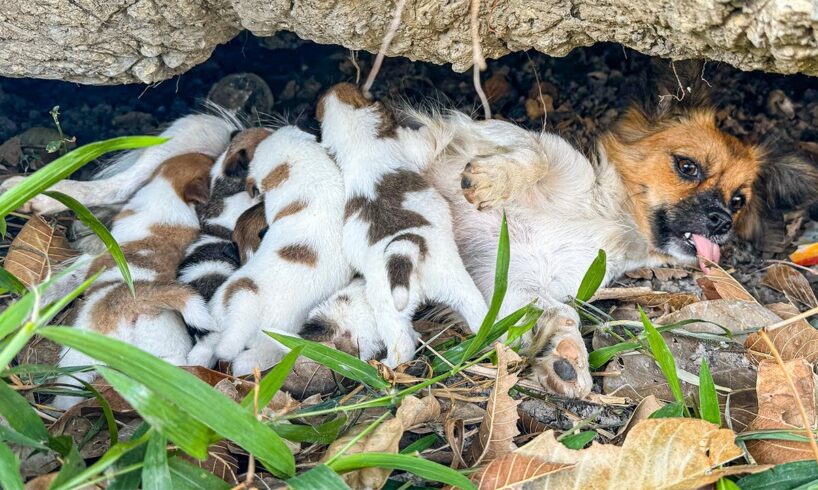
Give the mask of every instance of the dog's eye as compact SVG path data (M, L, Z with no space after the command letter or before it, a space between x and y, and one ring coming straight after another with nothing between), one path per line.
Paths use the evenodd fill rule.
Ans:
M701 168L699 164L691 158L682 156L675 155L673 156L675 164L677 170L683 178L692 179L696 179L700 177L701 172Z
M733 212L740 210L746 203L746 199L744 195L739 192L732 197L730 202L730 206Z

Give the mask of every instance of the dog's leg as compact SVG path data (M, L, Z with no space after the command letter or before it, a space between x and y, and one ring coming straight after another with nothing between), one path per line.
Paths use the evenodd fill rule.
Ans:
M187 357L187 365L196 366L201 366L209 368L215 364L215 349L221 339L221 332L211 332L198 340L189 353Z
M486 156L480 156L467 163L461 174L461 186L465 199L480 210L496 208L506 203L516 201L539 182L546 175L549 166L546 155L529 150L515 150Z
M381 260L370 260L364 273L366 284L366 292L367 300L371 306L380 332L386 343L387 356L383 362L392 368L413 359L416 345L419 337L412 326L411 319L412 308L407 308L402 312L398 311L395 306L386 272L386 264ZM417 302L409 300L409 306L413 305Z
M251 375L256 367L261 371L267 370L280 361L289 349L280 344L263 332L260 332L255 339L250 347L236 356L231 363L231 368L233 376L238 376ZM287 335L292 335L291 333L285 332L281 332Z
M100 363L78 350L67 348L63 348L61 357L58 363L59 367L68 367L93 365ZM82 387L80 380L90 383L98 374L94 369L90 371L73 373L71 376L64 375L57 378L56 383L60 385L66 385L78 387ZM60 410L67 410L76 404L86 399L84 398L65 395L58 395L51 403L52 406Z
M235 293L224 309L222 318L217 318L217 322L223 330L219 344L216 350L217 358L232 362L246 347L251 340L255 338L259 330L259 315L263 314L258 294L249 290L242 290ZM213 299L221 299L218 294Z
M425 265L424 272L424 279L429 278L426 287L426 291L429 297L449 306L461 315L472 332L477 333L487 313L488 309L485 299L464 267L456 249L447 254L443 253L442 260L436 260Z

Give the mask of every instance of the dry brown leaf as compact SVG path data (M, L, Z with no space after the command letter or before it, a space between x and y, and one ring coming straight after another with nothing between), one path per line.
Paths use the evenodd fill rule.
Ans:
M665 405L666 404L653 395L649 395L641 400L634 411L629 418L625 425L617 432L615 442L621 442L627 435L634 426L643 420L646 420L653 413Z
M654 320L654 324L665 325L685 320L696 319L714 323L726 328L733 334L734 338L740 338L750 330L780 321L779 317L758 303L734 299L722 299L718 300L703 301L689 305L675 312L660 317ZM685 325L684 329L693 332L700 332L718 334L724 334L723 330L710 323L697 322Z
M793 395L785 376L784 372L775 360L765 360L759 365L757 389L758 401L758 414L747 430L788 429L802 429L804 424ZM768 439L747 441L746 445L754 459L760 463L777 464L788 462L813 459L814 455L808 442L788 441ZM784 366L792 379L806 412L809 424L814 425L816 417L815 389L811 365L803 359L784 362Z
M498 342L495 347L497 355L497 373L494 385L486 407L486 414L480 428L477 436L472 443L465 458L471 466L476 466L484 462L489 462L516 449L512 439L519 434L517 406L520 402L512 399L507 392L516 384L518 379L518 375L508 373L507 365L516 354L509 348Z
M812 363L818 362L818 331L805 320L799 320L789 325L767 332L768 336L783 360L805 359ZM748 355L755 363L759 363L766 359L772 359L772 354L768 346L757 333L753 333L747 337L744 343ZM769 309L782 319L787 319L798 314L798 310L795 306L784 303L768 305Z
M503 456L491 462L483 469L473 475L471 479L477 486L479 490L491 490L516 489L525 483L533 481L552 473L572 467L570 465L547 463L535 457L511 453Z
M792 267L782 264L774 264L767 271L761 282L761 284L769 287L783 293L787 297L788 301L798 308L812 308L818 306L818 301L808 281L802 274Z
M196 466L200 467L222 479L229 484L236 485L239 483L237 475L238 469L238 461L236 457L228 451L228 444L226 441L221 441L208 446L208 457L204 460L199 460L181 452L177 453L177 456Z
M78 255L70 246L65 236L57 231L40 216L34 215L26 223L12 242L3 266L29 287L39 284L57 264Z
M581 488L585 490L624 488L629 490L680 489L698 488L714 482L723 476L765 470L767 466L737 466L722 468L718 467L744 454L734 441L735 435L732 431L701 420L700 419L651 419L640 422L631 430L622 446L602 445L595 442L588 448L581 450L568 449L556 440L554 431L547 431L514 453L534 458L545 463L574 465L530 482L526 488Z
M705 293L706 298L710 300L718 299L735 300L757 303L756 299L736 280L722 268L717 264L709 261L710 272L707 275L700 279L699 284Z

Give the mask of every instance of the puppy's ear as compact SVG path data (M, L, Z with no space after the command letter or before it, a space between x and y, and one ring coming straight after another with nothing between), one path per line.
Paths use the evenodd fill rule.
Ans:
M237 150L229 153L225 157L223 167L224 175L232 177L238 177L246 174L249 168L251 158L245 148L241 148Z
M248 177L245 184L245 190L250 196L254 198L259 195L259 190L254 179Z
M199 176L187 183L184 188L183 193L183 199L186 203L191 204L189 203L203 204L207 202L209 198L209 183L206 176Z
M663 59L653 59L651 67L652 79L644 85L648 91L643 98L643 109L653 120L660 120L668 118L677 118L697 109L708 109L712 107L710 88L705 76L705 64L699 60L689 60L675 61Z
M765 142L760 147L761 159L759 173L753 187L753 196L748 206L737 220L736 231L739 236L759 243L767 228L767 222L772 219L781 218L781 212L801 208L818 201L818 162L811 161L806 155L789 151L779 144L775 145Z

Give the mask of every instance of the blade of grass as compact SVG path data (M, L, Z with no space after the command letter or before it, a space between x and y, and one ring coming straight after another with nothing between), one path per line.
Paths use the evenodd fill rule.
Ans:
M20 183L0 196L0 217L5 217L11 212L22 206L26 201L47 189L57 182L66 178L81 167L106 153L122 150L142 148L159 144L168 139L154 136L132 136L130 137L120 137L92 143L78 148L58 158L28 177Z
M290 349L301 347L304 356L348 378L363 383L372 388L380 390L387 390L392 386L386 381L380 377L376 369L372 366L358 358L319 343L296 337L289 336L271 332L264 332L268 335Z
M295 362L303 349L303 347L296 347L289 352L270 372L259 382L258 407L265 407L279 390L294 366ZM241 401L241 406L245 408L253 409L254 394L251 392Z
M575 299L582 302L588 302L593 296L603 282L606 272L606 254L604 250L600 249L597 256L594 260L585 274L582 280Z
M326 465L321 464L308 471L301 474L294 478L287 480L287 485L293 490L314 490L318 489L325 490L349 490L349 488L340 476Z
M620 353L637 349L642 345L637 342L620 342L620 343L605 347L592 351L589 355L589 363L592 370L596 370L600 368L611 359L615 356Z
M50 490L64 490L86 488L88 483L94 476L99 474L132 451L141 447L147 443L152 434L150 431L146 431L138 437L134 436L131 440L119 443L112 447L106 452L92 465L74 476L68 481L61 485L52 485Z
M460 473L446 466L411 455L407 455L377 452L369 452L342 456L337 458L329 467L339 473L343 473L369 467L396 469L409 472L427 480L444 483L467 490L476 490L474 484L466 477Z
M668 383L669 387L678 403L684 404L684 398L682 393L681 386L676 369L675 361L664 339L652 324L640 306L640 316L645 329L645 334L652 353L664 375Z
M794 489L811 482L818 480L818 464L813 460L780 464L766 471L746 476L737 481L738 486L743 490L789 490Z
M0 288L18 295L22 295L26 293L27 290L25 285L15 276L4 268L0 266Z
M10 427L19 433L40 443L46 443L49 439L49 434L45 426L40 418L24 397L12 389L4 382L0 382L0 411Z
M560 441L564 446L570 449L579 450L583 448L591 441L596 437L597 433L596 431L591 430L589 431L585 431L570 435L564 438Z
M716 490L741 490L741 488L734 482L726 477L722 477L717 481L716 486Z
M458 365L470 359L478 350L488 336L495 322L498 315L507 290L508 282L508 272L510 260L510 247L507 223L505 212L503 214L496 260L495 273L494 290L488 312L481 325L473 341L466 349L462 357L458 362Z
M173 457L169 459L169 466L171 478L171 486L166 487L175 490L229 490L231 487L225 481L200 467L191 464L184 460L177 457Z
M78 449L68 435L67 444L70 445L67 452L65 452L62 461L62 465L58 474L51 484L50 488L55 489L65 486L67 487L66 483L81 475L86 469L85 461L79 453Z
M173 403L159 396L143 385L112 369L101 366L97 368L100 373L123 398L158 432L171 440L187 453L199 459L204 459L208 456L207 449L212 439L213 434L208 427L188 415Z
M294 442L307 442L327 445L336 440L348 418L344 415L340 415L328 421L316 426L309 425L289 424L272 424L271 426L276 433L287 440Z
M665 405L652 413L649 416L650 419L673 418L683 417L685 413L686 408L684 404L679 402L676 402Z
M163 490L173 488L171 478L167 455L167 438L158 432L154 432L151 436L148 442L142 472L142 486L143 490Z
M771 439L774 440L782 440L802 442L808 442L809 438L805 435L803 430L774 429L772 430L761 430L744 432L736 435L736 441L759 440Z
M287 477L294 473L294 459L284 442L273 430L260 422L249 412L195 376L124 342L91 332L68 328L48 327L40 330L40 335L77 350L121 372L163 397L173 401L178 407L222 436L233 441L254 455L275 475Z
M0 441L11 442L19 445L38 449L47 451L49 448L46 444L24 435L10 428L0 424Z
M413 454L416 452L421 452L429 448L437 442L440 438L435 434L430 434L413 442L400 451L400 454Z
M117 476L108 483L107 490L129 490L139 487L141 480L141 472L135 471L131 471ZM144 460L146 449L145 444L134 447L120 458L113 469L114 473L129 466L139 463ZM143 422L139 426L128 441L132 443L144 437L150 428L149 423Z
M74 212L77 218L91 229L103 243L121 272L123 279L134 296L135 294L132 277L127 262L119 245L105 226L88 208L72 197L57 191L46 191L44 194L59 201L72 211Z
M699 379L699 397L701 418L719 426L721 425L721 416L717 394L713 378L708 365L706 358L703 358Z
M20 462L16 456L6 444L0 442L0 481L5 489L10 490L25 490L20 471Z

